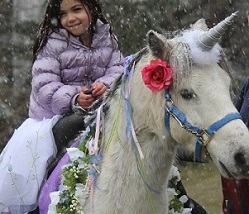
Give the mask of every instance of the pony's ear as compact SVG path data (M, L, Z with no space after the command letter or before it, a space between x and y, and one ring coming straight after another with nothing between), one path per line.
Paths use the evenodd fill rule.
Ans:
M189 27L193 28L191 29L193 29L208 30L208 26L206 24L205 18L204 20L203 18L198 20L197 21Z
M149 48L154 56L163 60L167 60L167 57L169 53L172 48L170 44L169 44L164 36L152 30L150 30L147 34L147 41Z

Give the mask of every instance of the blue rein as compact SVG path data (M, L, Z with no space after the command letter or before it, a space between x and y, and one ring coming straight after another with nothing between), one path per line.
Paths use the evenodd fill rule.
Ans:
M195 153L194 157L196 162L202 162L201 154L202 148L206 146L211 140L215 132L223 126L229 122L236 119L241 119L241 115L237 112L231 113L227 115L223 118L214 123L206 129L202 128L199 128L194 126L189 123L184 113L182 112L174 105L172 100L170 96L169 90L165 90L165 97L166 101L165 110L165 124L166 128L170 134L170 116L172 116L180 125L180 126L196 136L197 140L195 149Z

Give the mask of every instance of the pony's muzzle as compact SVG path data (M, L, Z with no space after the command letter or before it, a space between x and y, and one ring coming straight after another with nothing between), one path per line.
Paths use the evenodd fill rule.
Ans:
M242 152L238 152L236 153L235 153L233 157L234 157L235 166L237 170L236 171L232 171L224 164L220 161L219 162L220 165L228 178L233 179L242 179L249 178L249 167L245 154Z
M245 156L242 152L239 152L235 154L234 157L235 162L237 167L238 167L240 172L241 172L242 175L247 175L248 177L249 173L249 166Z

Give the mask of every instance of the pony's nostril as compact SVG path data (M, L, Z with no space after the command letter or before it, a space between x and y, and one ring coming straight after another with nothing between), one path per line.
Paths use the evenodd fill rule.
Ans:
M244 154L240 153L238 153L234 155L234 158L236 163L239 167L243 167L246 166L246 160Z

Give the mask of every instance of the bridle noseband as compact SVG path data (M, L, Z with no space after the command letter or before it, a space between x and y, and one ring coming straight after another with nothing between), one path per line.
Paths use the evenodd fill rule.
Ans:
M241 115L237 112L231 113L227 115L223 118L214 123L210 126L207 128L199 128L192 125L188 121L184 113L182 112L174 105L170 95L169 89L165 90L165 97L166 101L165 108L165 124L166 128L170 134L170 116L172 116L180 125L180 126L196 136L197 138L197 142L196 142L194 158L196 162L203 162L201 155L202 148L205 147L206 149L207 144L210 142L214 135L216 131L229 122L236 119L241 119Z

